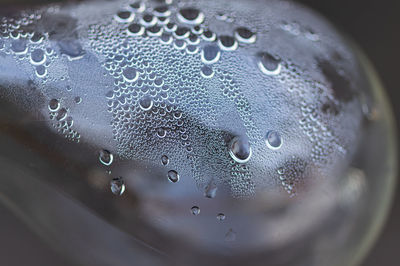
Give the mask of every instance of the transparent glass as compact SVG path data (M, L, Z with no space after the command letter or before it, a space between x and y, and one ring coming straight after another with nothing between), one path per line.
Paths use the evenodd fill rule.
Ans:
M301 6L279 1L202 1L193 2L165 1L125 2L90 1L70 4L59 4L24 10L10 6L4 7L0 28L0 163L3 175L0 179L0 200L54 249L77 265L301 265L358 265L379 233L392 199L397 168L396 136L393 117L381 83L366 57L322 18ZM172 21L179 26L170 25L163 19ZM321 57L329 51L328 59Z

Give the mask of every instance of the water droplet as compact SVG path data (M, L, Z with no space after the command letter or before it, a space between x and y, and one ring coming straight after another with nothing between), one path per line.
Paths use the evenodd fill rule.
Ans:
M277 75L280 73L281 69L281 60L273 56L268 53L262 53L260 54L259 55L259 59L258 66L259 68L264 74L269 75Z
M145 30L145 28L139 24L135 23L129 25L127 30L127 34L133 36L139 36L144 34Z
M175 30L174 35L177 39L187 39L189 37L190 33L190 29L186 27L179 27Z
M169 159L166 155L162 155L161 159L161 163L165 166L168 165L169 161Z
M83 49L83 48L79 41L74 39L63 39L58 42L58 44L60 48L62 53L66 55L70 61L82 59L81 58L84 56L85 52Z
M143 111L147 111L151 109L153 105L153 100L148 96L144 96L144 97L140 99L139 103L140 107Z
M128 23L133 21L135 16L133 12L132 14L130 11L119 11L115 16L115 20L122 23Z
M227 218L226 217L223 213L219 213L218 215L217 213L217 220L222 221L223 221Z
M235 37L239 42L246 43L254 43L256 40L256 34L251 31L248 29L244 27L240 27L235 30Z
M196 216L200 214L200 208L197 206L193 206L191 209L191 213Z
M59 100L55 99L53 99L49 101L48 108L51 112L55 112L59 110L58 109L60 108L60 105Z
M205 30L202 35L202 38L206 41L212 42L216 40L216 34L213 32L209 30Z
M34 65L39 65L43 64L46 60L46 56L43 50L41 49L35 49L31 54L31 63Z
M129 9L135 12L141 13L142 12L146 9L146 7L144 3L145 2L140 1L136 1L138 2L133 3L128 6Z
M180 10L177 15L178 19L179 20L183 23L194 25L196 25L201 24L204 20L205 17L204 14L197 9L191 8L184 8Z
M168 173L168 180L173 183L175 183L179 181L179 174L174 170L170 170Z
M117 195L119 196L123 194L125 190L125 186L124 181L122 177L118 177L111 180L110 184L110 188L113 194Z
M143 15L140 21L141 24L146 27L150 27L156 25L157 23L157 17L154 16L148 13L147 13Z
M201 73L202 77L207 78L212 78L214 75L214 71L212 70L213 69L207 66L203 66L201 69Z
M231 242L236 240L236 233L233 229L229 229L225 236L225 241Z
M176 31L176 30L178 26L176 24L169 22L171 23L167 23L164 28L166 29L164 30L168 32L172 32Z
M231 36L227 36L223 35L218 38L218 45L221 49L222 50L229 51L233 51L237 49L238 48L238 44L236 40L232 37Z
M42 77L46 76L47 72L47 70L45 66L41 65L40 65L36 67L36 75L40 78L44 78Z
M59 121L63 121L67 116L67 110L64 108L63 108L59 110L56 116L56 120Z
M113 160L113 155L110 151L106 150L101 150L99 153L99 161L104 165L108 166L112 164Z
M241 163L246 163L250 158L252 154L252 150L249 142L247 137L236 137L231 141L229 154L236 162Z
M159 6L153 9L155 10L153 11L154 15L162 17L166 17L170 16L171 12L168 7L167 5L161 5L163 6Z
M11 44L11 48L14 53L19 54L25 54L28 50L27 41L24 39L14 39L16 40L12 40Z
M266 139L265 139L267 147L273 150L276 150L282 147L283 141L281 136L278 132L271 130L273 131L269 131L266 135Z
M161 26L156 25L155 26L149 27L146 32L147 32L147 35L152 37L157 36L157 37L162 35L163 32L163 28L159 27Z
M209 45L204 47L201 53L201 60L206 64L212 64L218 62L218 61L220 58L220 50L217 46L213 45Z
M137 69L131 68L130 67L123 70L123 75L124 79L128 82L133 82L137 80L139 76L139 73L135 70Z
M210 198L215 198L216 196L217 190L217 186L212 182L210 182L205 188L204 195L205 197Z
M76 97L74 98L76 99L74 99L77 104L80 104L82 102L82 98L78 96Z
M157 134L159 138L164 138L166 135L166 130L163 128L158 128L157 130Z

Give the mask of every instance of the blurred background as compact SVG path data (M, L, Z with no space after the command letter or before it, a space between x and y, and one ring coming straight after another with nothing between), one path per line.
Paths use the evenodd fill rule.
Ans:
M396 103L400 98L400 74L397 73L400 60L400 36L399 32L400 26L400 1L395 0L296 0L317 10L331 21L340 29L358 43L374 64L385 86L396 117L397 125L400 125L400 105ZM0 253L1 265L16 266L28 265L33 266L45 266L49 265L66 266L71 265L66 259L57 254L48 247L35 235L16 217L8 211L5 207L0 205ZM398 266L398 239L400 239L400 195L398 187L393 206L386 224L380 237L362 265L367 266L383 265L388 266ZM0 3L28 2L23 0L0 0Z

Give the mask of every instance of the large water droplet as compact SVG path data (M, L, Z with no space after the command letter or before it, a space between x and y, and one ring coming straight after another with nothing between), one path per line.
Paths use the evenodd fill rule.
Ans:
M252 154L252 150L249 141L247 137L241 136L243 137L236 137L231 141L229 154L236 162L241 163L246 163L250 158Z

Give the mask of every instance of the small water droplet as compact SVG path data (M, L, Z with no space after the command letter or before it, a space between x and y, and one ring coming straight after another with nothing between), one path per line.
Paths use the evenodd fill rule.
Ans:
M116 14L114 18L115 18L116 21L123 23L128 23L133 21L135 16L135 14L125 10L126 11L121 11Z
M236 233L232 228L230 229L229 229L225 236L225 241L231 242L236 240Z
M16 40L12 40L11 44L11 48L14 53L19 54L25 54L28 50L27 41L24 39L14 39Z
M213 32L209 30L205 30L202 34L201 37L206 41L212 42L216 40L216 34Z
M168 173L168 180L173 183L175 183L179 181L179 174L174 170L170 170Z
M280 73L281 69L281 60L275 57L268 53L260 53L259 56L258 66L259 68L264 74L269 75L277 75Z
M193 8L184 8L180 10L179 11L177 15L178 19L183 23L194 25L196 25L201 24L204 20L205 17L204 14L197 9Z
M238 48L238 44L236 40L232 37L231 36L227 36L223 35L224 36L219 36L218 41L218 46L222 49L220 50L229 51L233 51L237 49Z
M197 206L193 206L191 209L191 213L196 216L200 214L200 208Z
M223 213L219 213L218 215L217 213L217 218L219 221L223 221L227 218L226 217Z
M99 161L104 165L108 166L112 164L113 160L113 155L110 151L106 150L101 150L99 153Z
M63 108L59 110L56 116L56 120L59 121L63 121L67 116L67 110L64 108Z
M47 72L47 70L45 66L41 65L40 65L36 67L36 75L40 78L44 78L42 77L46 76Z
M76 97L74 98L76 99L74 99L77 104L80 104L82 102L82 98L78 96Z
M146 13L145 15L144 13L140 21L141 24L146 27L150 27L156 25L157 23L157 17L154 16L150 14Z
M136 1L138 2L133 3L128 6L129 9L135 12L141 13L142 12L146 9L145 3L141 1Z
M239 27L241 28L237 28L235 32L235 37L239 42L246 43L254 43L256 40L256 34L251 31L248 29L244 27Z
M140 108L145 111L147 111L151 109L153 105L153 100L148 96L144 96L146 97L141 98L139 102Z
M205 197L210 198L215 198L216 196L217 190L217 186L212 182L210 182L205 188L204 195Z
M221 53L219 48L217 46L213 45L209 45L204 47L201 53L201 60L206 64L212 64L218 62L218 61L220 58Z
M35 49L31 54L31 63L34 65L39 65L43 64L46 60L46 56L43 50L41 49Z
M127 34L133 36L140 36L144 34L145 30L145 28L139 24L135 23L131 24L130 24L127 29Z
M114 178L110 183L110 188L113 194L117 195L119 196L123 194L125 190L125 186L124 181L122 177L117 177L119 178Z
M49 101L48 108L51 112L55 112L59 110L58 109L60 108L60 105L59 100L55 99L53 99Z
M136 69L130 67L123 70L123 75L124 79L128 82L133 82L137 80L139 76L139 74L136 70Z
M273 150L275 150L280 149L283 143L283 141L281 135L280 136L279 132L271 130L266 134L266 138L265 140L267 147Z
M212 78L214 75L214 71L212 70L213 69L207 66L203 66L201 69L201 76L204 78Z
M159 138L164 138L166 135L166 130L163 128L158 128L157 130L157 134Z
M161 159L161 163L165 166L168 165L169 161L169 159L166 155L162 155Z

